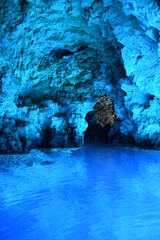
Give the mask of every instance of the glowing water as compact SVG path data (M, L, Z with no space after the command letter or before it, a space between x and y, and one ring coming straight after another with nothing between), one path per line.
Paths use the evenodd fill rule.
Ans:
M7 172L3 167L0 173L0 239L3 240L92 240L160 240L160 153L157 151L145 151L133 149L94 147L88 147L77 150L55 150L48 153L36 152L33 154L39 154L43 159L52 161L54 159L57 163L50 165L43 165L36 163L29 167L22 165L8 167Z

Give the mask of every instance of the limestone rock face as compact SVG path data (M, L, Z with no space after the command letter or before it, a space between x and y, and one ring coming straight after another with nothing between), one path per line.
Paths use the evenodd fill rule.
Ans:
M93 110L97 96L107 95L113 99L115 110L118 114L119 124L114 126L110 135L119 134L119 141L128 142L132 139L141 146L160 147L160 117L159 113L160 107L160 73L159 60L160 46L159 41L160 19L160 9L158 1L116 0L91 1L79 0L72 1L68 0L1 0L0 5L0 94L0 153L26 152L33 148L42 147L56 147L81 146L84 141L84 133L88 126L85 118L87 113Z

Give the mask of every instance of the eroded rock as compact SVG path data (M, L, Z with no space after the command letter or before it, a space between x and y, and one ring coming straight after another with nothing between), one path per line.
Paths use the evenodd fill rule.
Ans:
M119 134L122 142L126 139L132 139L141 146L160 147L160 117L158 112L159 106L160 89L159 46L160 14L158 1L133 1L129 0L79 1L62 0L58 1L44 0L10 0L0 2L0 20L1 24L0 33L0 100L1 104L0 127L1 134L0 143L0 152L5 153L22 153L38 147L54 147L81 146L84 141L84 133L88 126L85 118L87 113L93 110L96 100L96 96L108 95L113 99L115 110L120 118L110 134L111 140L115 133Z

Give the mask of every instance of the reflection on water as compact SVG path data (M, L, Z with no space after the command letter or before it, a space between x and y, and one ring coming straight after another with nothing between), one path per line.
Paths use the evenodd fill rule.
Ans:
M0 171L0 239L5 240L96 240L160 240L160 153L157 151L146 151L134 149L113 147L87 147L79 149L43 151L34 151L23 160L23 157L19 160L17 155L17 160L10 158L6 165L0 159L1 164ZM26 164L26 158L34 159L31 165ZM39 162L34 160L37 155L40 159Z

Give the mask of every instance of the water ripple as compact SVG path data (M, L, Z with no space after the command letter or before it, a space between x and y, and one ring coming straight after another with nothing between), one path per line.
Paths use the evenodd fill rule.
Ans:
M36 150L31 153L28 160L26 155L19 160L19 156L11 158L5 163L5 155L1 161L0 176L0 239L5 240L89 240L160 240L160 187L159 185L160 173L159 151L143 151L136 149L124 148L126 149L117 148L91 147L89 148L74 149L64 150L56 149L52 151L44 151ZM43 164L47 161L56 163L54 164Z

